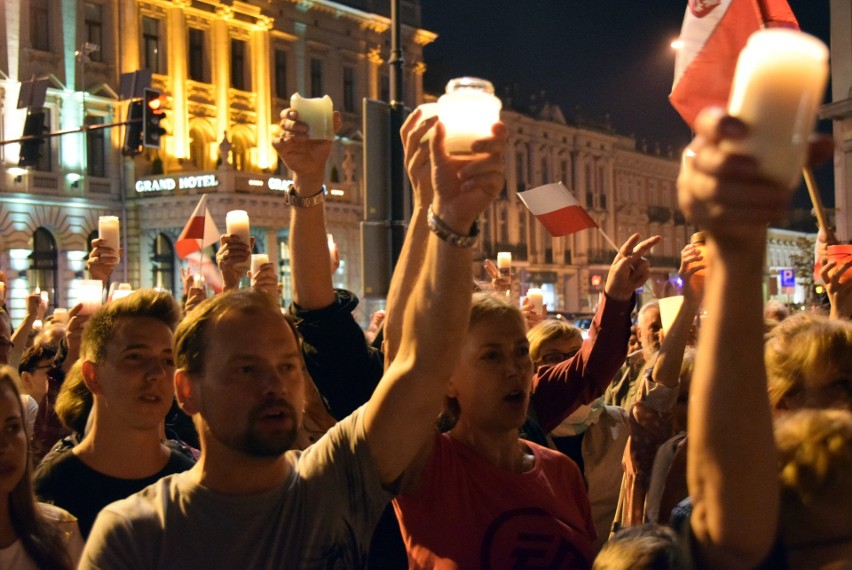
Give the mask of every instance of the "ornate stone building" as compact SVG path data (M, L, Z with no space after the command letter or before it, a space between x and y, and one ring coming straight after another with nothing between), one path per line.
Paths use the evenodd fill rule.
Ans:
M294 91L310 97L330 94L343 118L343 127L335 143L326 178L329 182L328 222L343 259L335 278L339 285L360 289L359 223L362 217L361 100L365 97L387 100L390 19L377 13L373 0L341 3L324 0L249 0L7 0L0 9L0 127L4 141L21 137L26 111L15 108L22 80L47 76L49 84L45 106L49 131L125 121L129 102L118 99L120 74L146 68L152 72L152 86L165 94L165 133L160 150L148 150L133 159L121 156L124 127L54 137L44 144L38 166L18 169L19 144L3 145L0 172L0 265L9 275L12 316L20 316L25 294L36 286L50 291L54 307L75 303L75 281L83 276L83 264L100 215L122 216L124 261L115 277L138 286L160 286L179 292L180 286L174 242L202 193L208 193L209 210L223 231L226 210L247 209L258 247L280 265L282 280L288 281L288 211L281 193L289 176L271 147L280 114ZM419 27L419 1L402 1L405 101L411 107L422 99L422 48L437 36Z

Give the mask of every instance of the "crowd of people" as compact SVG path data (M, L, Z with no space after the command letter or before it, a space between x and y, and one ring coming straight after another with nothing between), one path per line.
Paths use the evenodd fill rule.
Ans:
M8 313L0 312L0 420L0 568L647 568L852 568L852 435L852 281L841 278L852 267L818 259L831 303L830 315L788 312L763 303L762 284L767 225L785 213L792 191L763 177L753 158L729 153L724 142L748 136L746 125L714 108L703 111L678 182L679 207L706 235L706 250L687 244L681 253L682 305L664 330L656 300L637 307L636 292L650 276L648 254L661 238L630 236L615 253L587 339L566 321L548 319L514 298L503 274L484 286L473 274L477 219L502 190L506 128L500 123L464 157L445 153L443 124L417 109L401 128L405 166L412 184L412 216L383 312L365 336L352 314L359 301L350 291L334 289L322 200L331 141L313 140L295 111L284 111L276 150L292 173L290 235L293 303L283 311L273 263L245 274L253 244L223 234L216 256L226 291L210 298L187 277L181 303L163 290L138 290L86 315L81 305L69 310L67 323L51 316L39 294L28 296L26 316L13 333ZM87 264L92 277L107 284L120 254L96 239ZM831 156L831 141L817 138L811 145L813 163ZM44 318L45 328L33 335L35 319Z

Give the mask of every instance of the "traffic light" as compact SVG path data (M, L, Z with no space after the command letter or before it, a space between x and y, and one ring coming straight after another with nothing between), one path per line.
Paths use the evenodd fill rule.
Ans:
M18 167L23 167L36 166L39 161L41 153L41 147L44 143L44 139L40 138L21 142L20 146ZM45 126L46 115L44 111L30 111L26 117L23 132L23 137L32 136L42 136L47 130Z
M159 90L145 88L143 99L143 146L150 148L160 148L160 138L166 131L160 126L160 122L164 116L164 112L163 108L164 98Z
M130 102L127 113L127 119L128 123L125 130L125 138L122 150L122 154L126 156L135 156L141 152L140 148L142 145L142 128L143 102L140 100L135 100Z

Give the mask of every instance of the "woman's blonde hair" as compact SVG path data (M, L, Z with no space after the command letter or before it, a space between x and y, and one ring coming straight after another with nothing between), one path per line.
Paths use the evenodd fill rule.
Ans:
M527 338L530 344L530 356L534 362L539 358L541 347L545 342L556 339L566 339L564 340L579 339L582 341L582 334L579 328L572 325L565 321L557 319L547 319L537 324L527 332Z
M825 517L827 513L834 513L852 501L852 413L845 410L818 410L806 409L786 414L776 422L775 435L779 456L782 505L782 518L785 523L792 525L808 524L814 528L822 528L832 516Z
M77 360L69 371L61 387L55 403L55 412L64 426L82 436L85 431L85 427L94 402L93 395L85 383L82 372L82 360Z
M786 319L775 327L767 336L765 354L770 401L774 409L787 408L789 400L805 389L807 385L817 379L823 379L832 375L852 377L852 323L844 320L830 320L824 316L806 313L799 313Z

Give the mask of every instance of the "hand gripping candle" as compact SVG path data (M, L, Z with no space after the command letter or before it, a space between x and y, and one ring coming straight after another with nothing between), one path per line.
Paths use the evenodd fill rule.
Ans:
M791 187L798 181L807 156L808 138L814 127L817 109L822 100L828 74L828 48L818 39L802 32L786 29L775 28L757 31L749 39L738 60L727 112L748 124L749 134L745 139L737 141L724 141L722 148L728 151L754 155L765 176Z
M294 93L291 97L290 102L290 108L298 112L298 120L307 123L309 128L308 135L310 140L333 140L334 136L333 107L333 103L330 97L326 95L321 98L303 98L298 93Z
M445 148L448 154L455 155L472 154L472 142L491 136L492 126L500 120L501 100L494 95L493 85L487 80L471 77L461 77L449 81L446 87L446 93L438 99L438 115L446 130Z

